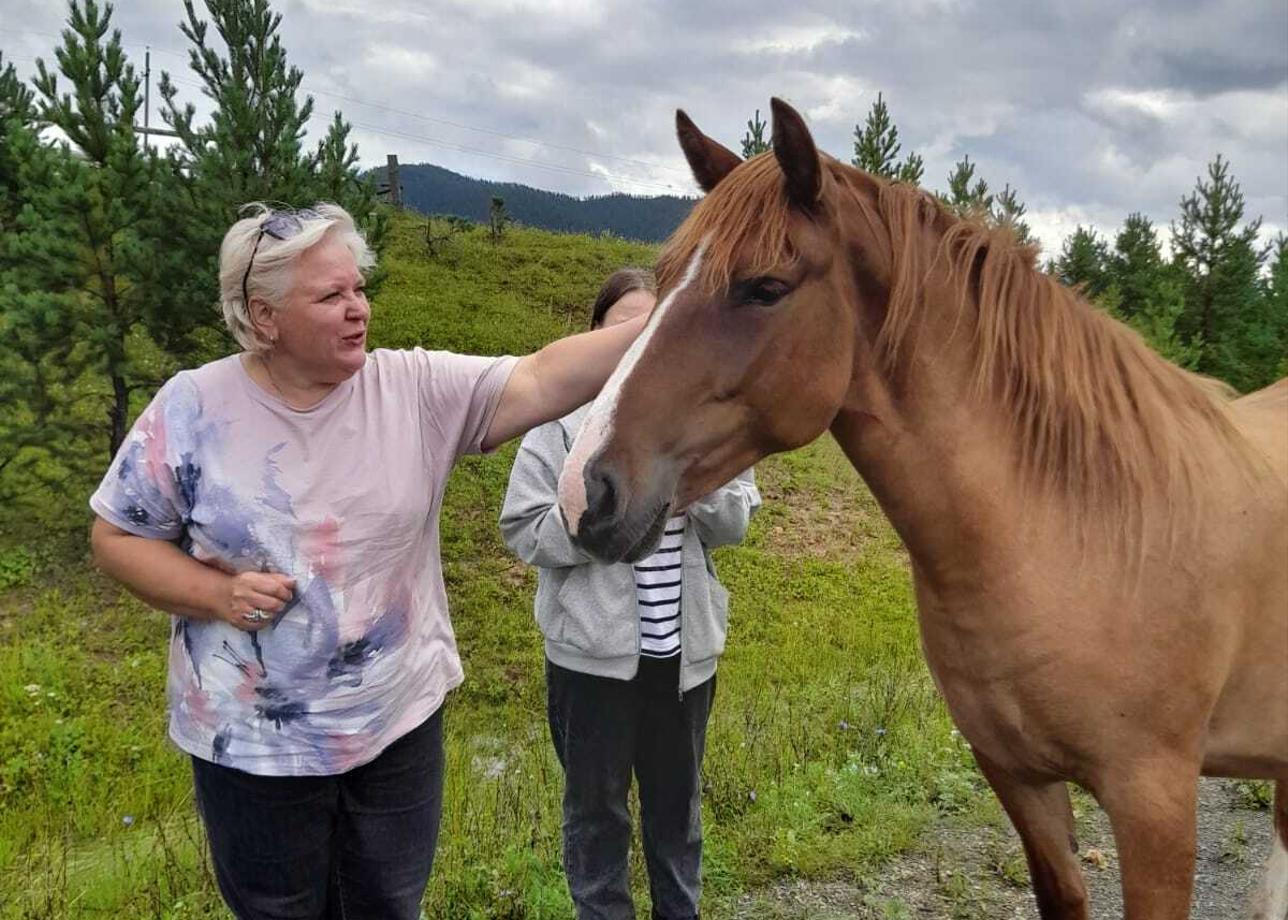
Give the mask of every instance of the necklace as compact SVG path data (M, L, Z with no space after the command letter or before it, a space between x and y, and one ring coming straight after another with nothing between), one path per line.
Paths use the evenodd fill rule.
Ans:
M270 383L279 398L290 408L296 408L277 383L273 374L270 364L265 356L261 354L256 354L268 377Z

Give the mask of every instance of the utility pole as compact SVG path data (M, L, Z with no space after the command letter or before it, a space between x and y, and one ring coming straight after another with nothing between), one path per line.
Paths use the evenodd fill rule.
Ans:
M145 147L151 146L148 140L148 135L160 135L178 137L178 133L172 130L159 128L155 129L150 129L150 78L151 74L150 63L150 46L147 46L145 52L145 91L144 118L142 127L135 125L135 130L142 135Z

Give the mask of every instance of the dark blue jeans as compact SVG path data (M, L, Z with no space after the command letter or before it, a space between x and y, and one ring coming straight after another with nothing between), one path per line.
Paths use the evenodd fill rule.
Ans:
M628 880L628 855L632 826L627 804L632 772L638 782L644 855L647 865L655 920L693 920L698 916L702 851L700 771L707 723L715 691L715 677L679 697L679 657L660 661L641 658L639 675L629 682L571 671L547 661L548 715L553 743L565 773L563 824L565 870L579 920L629 920L635 916Z
M424 723L389 746L371 762L335 776L261 777L193 757L196 798L207 832L219 887L230 909L242 920L416 920L432 866L441 815L443 769L442 708Z

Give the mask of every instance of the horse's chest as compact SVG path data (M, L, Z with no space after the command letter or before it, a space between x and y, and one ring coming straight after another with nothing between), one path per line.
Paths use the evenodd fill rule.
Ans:
M947 625L922 613L922 641L929 668L959 729L970 743L1000 765L1017 771L1038 772L1059 771L1064 761L1065 739L1057 724L1059 712L1068 710L1071 688L1068 659L1058 636L1051 636L1031 627L1006 628L1005 621L975 628L964 616Z

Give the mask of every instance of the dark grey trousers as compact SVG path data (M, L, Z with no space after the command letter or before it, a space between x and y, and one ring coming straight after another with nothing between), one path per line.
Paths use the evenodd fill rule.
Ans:
M219 888L232 912L242 920L416 920L430 873L440 824L444 765L441 708L423 724L392 743L372 761L341 774L326 776L257 776L192 757L196 798L206 829Z
M715 678L679 695L679 657L662 660L641 658L639 675L629 682L571 671L547 661L548 715L554 746L565 773L563 808L564 866L579 920L628 920L635 917L628 880L628 853L632 829L627 801L633 771L638 783L643 840L655 920L689 920L697 917L701 880L701 767L707 724L715 689Z

